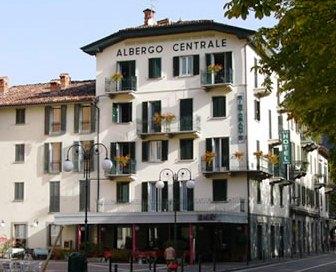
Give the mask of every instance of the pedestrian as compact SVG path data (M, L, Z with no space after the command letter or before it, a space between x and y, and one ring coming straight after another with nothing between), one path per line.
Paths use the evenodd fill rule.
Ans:
M164 256L167 264L168 264L175 260L176 254L175 250L170 243L166 249L165 248Z

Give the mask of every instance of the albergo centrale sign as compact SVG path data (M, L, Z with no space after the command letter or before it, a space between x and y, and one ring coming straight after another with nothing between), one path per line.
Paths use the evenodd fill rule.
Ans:
M184 42L175 43L170 45L166 48L162 45L155 45L132 47L120 49L117 50L117 57L131 56L135 55L158 54L165 53L165 51L169 51L180 52L195 50L209 49L226 47L226 39L217 39L215 40L200 40Z

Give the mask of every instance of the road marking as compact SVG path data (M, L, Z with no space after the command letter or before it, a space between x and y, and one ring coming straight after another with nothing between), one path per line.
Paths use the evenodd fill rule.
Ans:
M336 261L332 261L334 262L325 263L318 265L312 267L306 268L299 270L293 271L296 272L301 272L306 271L317 268L329 265L335 263L336 263Z
M288 261L284 262L280 262L272 264L262 266L262 265L257 267L251 268L245 268L238 271L252 271L257 270L268 267L279 266L279 265L293 263L302 261L316 258L320 258L324 256L330 256L327 254L323 254L325 255L320 255L312 257L304 258L301 259ZM299 271L294 271L297 272Z

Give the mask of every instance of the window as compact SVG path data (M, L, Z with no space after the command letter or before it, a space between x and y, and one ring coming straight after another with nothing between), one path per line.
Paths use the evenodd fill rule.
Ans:
M213 180L213 201L226 201L227 199L227 181L226 179L220 180Z
M257 191L257 203L260 204L261 204L261 183L260 181L256 181Z
M198 75L199 73L199 55L194 55L190 56L186 56L174 57L173 60L173 75L176 76L183 76Z
M24 162L25 158L25 145L23 144L16 144L15 147L15 162Z
M152 162L159 161L166 161L168 158L168 140L164 140L166 141L144 141L142 144L142 161L148 161Z
M74 166L74 167L73 171L77 172L81 172L84 168L84 161L83 154L80 149L79 147L77 148L73 148L72 151L73 152L72 159ZM94 143L93 141L79 141L81 142L75 141L74 144L76 145L80 145L84 150L89 151L92 147ZM95 160L96 156L94 155L93 155L90 161L90 171L94 171L95 167Z
M113 166L111 170L111 174L134 174L136 171L136 166L135 157L136 159L135 150L135 142L119 142L115 143L111 143L111 159L113 163ZM121 163L119 159L124 158L127 156L129 160L125 163Z
M226 97L224 96L214 96L216 97L212 97L213 107L213 117L225 117L226 115Z
M16 109L16 124L25 124L25 109L21 108L20 109Z
M203 84L214 84L231 83L233 82L232 59L232 52L222 52L224 53L206 54L206 63L205 72L202 78ZM208 68L210 68L215 65L216 65L222 68L218 71L212 71Z
M50 182L50 199L49 208L49 212L59 212L60 210L60 182L58 181L52 181L54 182Z
M254 116L255 120L260 121L260 101L256 100L254 102L254 114L255 112Z
M272 183L270 186L270 204L273 205L274 205L274 186Z
M183 160L193 159L193 139L181 139L180 142L180 159Z
M80 180L79 183L79 211L83 211L85 210L86 188L85 190L86 185L86 181L84 180ZM87 197L88 195L87 201L88 205L88 210L90 210L90 180L88 180L88 188Z
M44 169L46 173L57 173L61 172L62 158L61 160L62 150L62 143L45 143L44 146Z
M125 203L129 202L129 183L123 182L118 182L117 185L117 203Z
M185 99L181 99L180 102L180 125L179 130L182 131L191 131L194 129L195 129L193 125L193 99L189 98Z
M254 58L254 87L257 88L258 88L258 71L257 67L258 63L257 58Z
M22 182L15 182L14 185L14 201L23 201L24 199L24 183Z
M61 106L54 106L56 107L46 106L45 109L45 133L46 135L53 134L58 134L62 133L66 131L66 114L67 108L66 104Z
M53 246L55 244L56 240L57 237L60 231L61 227L60 225L49 224L48 227L48 246ZM63 245L62 244L62 239L60 238L57 243L56 245L59 246Z
M224 137L222 138L206 138L206 151L210 152L214 152L216 155L213 160L212 164L207 164L206 166L207 170L212 170L219 171L223 168L228 171L230 164L229 139L228 137Z
M75 104L74 107L74 132L76 133L80 132L81 133L88 133L95 132L96 122L96 109L93 105L81 104Z
M149 102L142 102L142 133L157 132L161 132L161 123L155 123L153 117L157 114L161 114L161 101L151 101Z
M149 66L148 77L152 79L153 78L160 78L161 76L161 58L151 58L148 60Z
M27 225L25 224L14 224L14 237L16 246L26 247L27 245Z
M112 113L112 121L115 123L127 123L132 121L132 103L115 103L113 104Z
M280 185L279 187L280 201L280 207L283 207L283 186Z

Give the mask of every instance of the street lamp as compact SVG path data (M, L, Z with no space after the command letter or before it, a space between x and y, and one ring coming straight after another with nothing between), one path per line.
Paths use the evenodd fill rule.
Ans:
M88 210L88 183L90 176L91 166L90 168L91 163L90 163L94 155L100 156L100 152L99 147L104 147L106 154L105 158L102 163L102 167L104 171L109 171L113 165L112 161L108 157L108 152L107 148L104 144L100 143L94 143L89 149L85 149L82 145L78 144L74 144L67 149L67 154L65 162L63 164L63 168L65 172L70 172L73 170L74 166L73 162L69 158L70 151L74 148L76 148L76 153L79 154L80 152L83 157L84 162L84 166L85 190L85 218L84 222L85 236L84 250L85 258L87 258L87 254L88 232L87 216Z
M155 183L155 187L160 190L162 190L163 189L165 185L164 181L169 181L167 180L172 179L174 183L175 182L186 182L186 187L189 189L193 189L195 186L195 182L191 177L191 172L190 170L186 168L182 168L175 172L174 171L168 168L164 168L166 169L162 169L159 175L159 180ZM174 219L174 247L176 250L177 230L177 207L173 201Z

